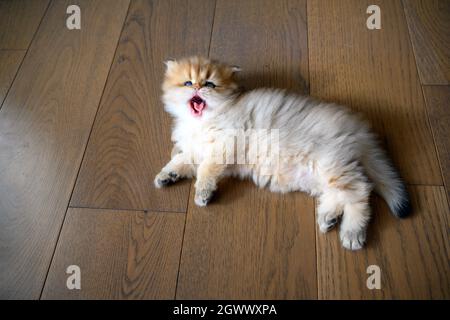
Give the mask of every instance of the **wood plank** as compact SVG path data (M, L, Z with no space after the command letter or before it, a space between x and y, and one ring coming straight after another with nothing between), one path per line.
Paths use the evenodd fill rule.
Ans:
M377 197L374 202L374 217L368 232L368 243L365 249L355 252L347 251L341 248L338 233L335 229L326 235L317 234L318 273L319 299L448 299L450 295L450 269L448 261L450 256L448 232L449 226L447 218L449 214L444 188L436 186L412 186L410 190L415 211L412 217L401 220L394 218L383 201ZM369 265L376 265L380 267L381 273L381 289L369 290L365 284L369 275L366 271Z
M450 114L449 110L450 104L450 86L424 86L423 89L428 111L428 114L436 145L438 152L444 183L447 193L447 198L450 202L450 139L449 141L450 133Z
M69 208L67 215L42 295L42 299L174 299L175 291L185 217L184 213L162 213ZM66 285L68 275L65 270L71 265L76 265L80 268L81 276L81 290L69 290Z
M26 56L0 112L0 219L0 244L0 298L38 298L40 294L79 168L88 137L104 86L127 10L130 1L87 1L79 1L84 10L81 30L70 30L59 27L66 16L66 8L71 1L56 1L52 3Z
M365 13L368 6L374 3L368 0L355 0L329 1L320 0L308 3L308 22L311 96L348 105L354 109L362 112L369 118L375 129L383 138L389 152L405 180L413 184L443 185L431 132L428 124L425 106L402 6L400 1L381 0L377 2L382 12L382 21L381 30L369 30L366 26L366 19L370 16Z
M0 1L0 49L28 49L32 39L47 8L50 0L6 0L4 1Z
M256 187L249 182L238 182L234 180L229 180L219 185L219 197L205 208L196 207L193 200L193 191L187 218L177 294L178 299L317 299L315 246L314 204L312 199L301 193L277 194Z
M8 91L11 85L19 67L25 54L25 50L2 50L0 53L0 109Z
M308 59L306 13L306 0L295 1L289 0L281 0L276 2L268 0L254 0L246 1L232 0L232 1L217 1L213 35L211 41L210 56L234 65L239 65L243 71L239 74L242 85L247 89L262 87L278 87L301 93L309 92L308 83Z
M422 84L450 84L450 1L446 0L403 0L404 7L408 24L411 39L414 50L419 73Z
M171 120L165 112L160 101L161 91L160 87L164 70L163 61L169 57L178 57L194 54L207 55L214 11L214 2L210 1L193 0L189 1L174 0L172 1L136 1L132 3L127 21L107 84L104 95L71 203L72 206L81 207L186 211L190 181L186 181L164 190L156 189L153 185L154 177L170 159L171 144L170 139Z
M219 185L218 198L205 208L195 207L192 197L189 205L177 294L177 299L278 299L317 298L315 249L314 244L314 205L312 199L298 192L285 195L271 193L267 190L262 190L247 182L228 180ZM308 75L306 27L305 19L306 1L218 1L212 37L210 56L243 66L242 83L248 88L263 86L288 88L294 91L307 91Z

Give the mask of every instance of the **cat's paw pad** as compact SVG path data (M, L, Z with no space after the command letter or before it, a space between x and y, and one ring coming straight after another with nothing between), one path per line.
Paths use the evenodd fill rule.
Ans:
M324 217L326 218L319 219L318 224L319 222L319 228L322 233L325 233L329 231L334 228L338 221L338 217L334 217L327 219L329 217Z
M345 231L341 230L340 235L341 242L344 248L351 250L357 250L362 249L366 241L366 230L362 229L363 230L357 230Z
M177 173L173 172L167 172L161 171L155 178L154 183L157 188L160 188L166 186L175 182L179 179L179 175Z
M197 189L196 191L194 200L197 205L200 206L205 206L209 203L213 196L214 192L214 190L208 189Z

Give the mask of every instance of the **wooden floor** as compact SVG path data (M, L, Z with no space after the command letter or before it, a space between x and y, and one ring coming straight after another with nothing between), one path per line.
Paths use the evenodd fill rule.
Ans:
M0 298L39 299L134 299L229 299L429 299L450 298L449 229L450 171L450 2L446 0L377 0L381 13L381 30L366 29L368 0L115 0L9 0L0 2ZM209 56L242 66L245 87L270 86L284 88L347 105L367 115L407 183L413 200L414 216L401 221L394 218L380 198L373 196L373 216L366 249L354 253L341 248L336 230L321 235L315 223L315 200L301 193L282 195L255 188L250 182L227 180L220 185L219 198L205 209L194 206L191 180L163 190L156 190L151 181L170 156L170 118L164 112L159 98L164 59L195 54ZM65 25L67 6L78 3L82 11L81 30L68 30ZM81 269L81 290L68 290L66 268L75 264ZM369 290L366 285L369 265L379 265L381 272L381 289Z

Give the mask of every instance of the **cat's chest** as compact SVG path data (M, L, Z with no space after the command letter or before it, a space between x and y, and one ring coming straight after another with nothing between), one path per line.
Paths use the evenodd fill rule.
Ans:
M176 126L173 131L172 135L172 139L175 144L184 152L188 152L192 154L201 156L205 154L213 148L214 146L223 135L224 133L219 130L215 128L207 127L196 127L190 126L184 125L186 126Z

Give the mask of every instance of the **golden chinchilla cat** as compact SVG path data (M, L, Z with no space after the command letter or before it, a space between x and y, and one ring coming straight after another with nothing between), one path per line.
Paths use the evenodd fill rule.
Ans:
M406 188L365 122L345 108L334 104L315 101L308 97L290 94L278 89L258 89L243 93L239 91L234 75L240 69L200 57L192 57L186 59L165 62L167 67L163 84L163 101L166 111L173 116L175 122L172 135L174 150L172 158L155 178L156 187L165 186L182 178L196 177L195 190L195 203L200 206L207 205L221 178L226 176L249 177L260 187L266 187L275 192L303 191L318 197L317 217L320 230L325 232L331 229L341 217L340 236L343 247L354 250L359 249L365 244L367 226L370 218L369 195L373 189L385 199L391 210L399 218L409 214L411 209Z

